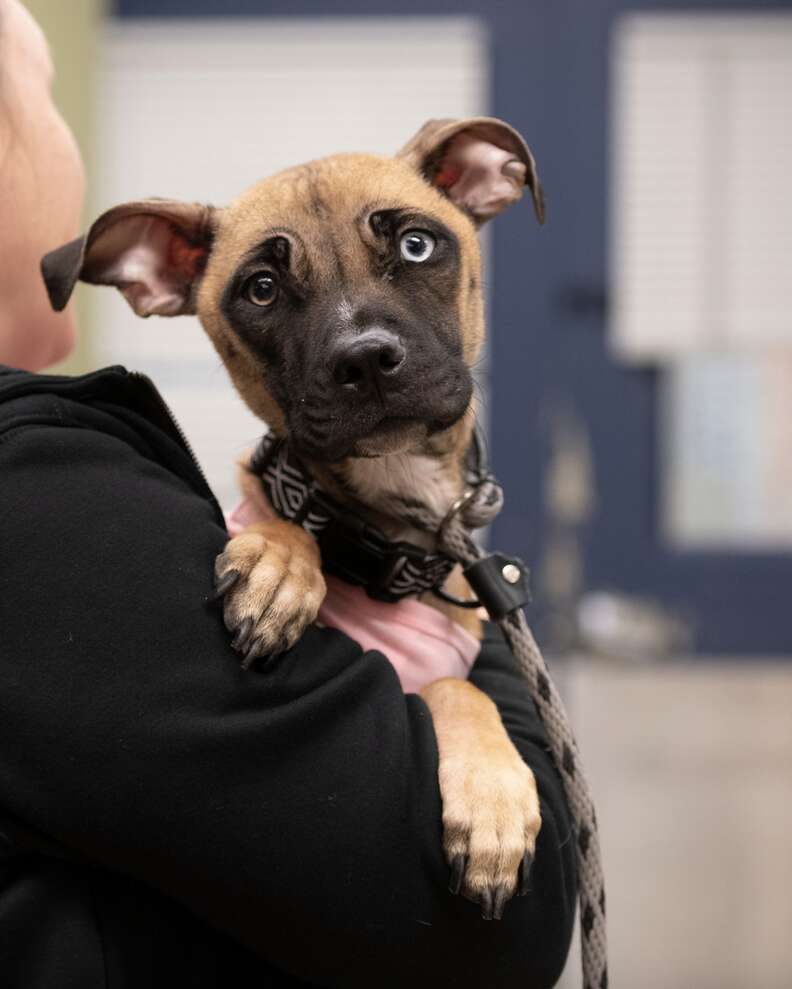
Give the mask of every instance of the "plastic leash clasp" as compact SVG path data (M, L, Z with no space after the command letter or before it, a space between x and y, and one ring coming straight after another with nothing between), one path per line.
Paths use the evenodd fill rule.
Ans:
M464 569L464 575L480 603L486 609L492 621L498 621L512 612L526 605L531 599L528 583L529 570L519 558L507 556L501 553L493 553L476 560Z

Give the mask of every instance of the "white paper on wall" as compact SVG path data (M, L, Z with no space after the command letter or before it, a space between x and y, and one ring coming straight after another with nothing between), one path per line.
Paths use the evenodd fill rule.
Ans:
M620 360L654 364L701 350L760 350L769 345L792 344L792 197L788 192L792 167L792 15L635 14L619 21L613 43L610 207L611 343Z

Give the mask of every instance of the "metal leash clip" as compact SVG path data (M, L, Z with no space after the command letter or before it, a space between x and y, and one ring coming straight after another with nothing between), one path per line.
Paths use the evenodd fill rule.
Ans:
M463 570L464 576L476 596L476 600L466 600L452 595L441 587L432 589L436 596L458 607L469 608L484 607L493 621L497 621L514 611L525 606L531 599L528 583L529 571L521 559L500 553L492 553L477 559ZM480 469L479 464L478 479L452 505L439 526L440 534L456 516L461 514L474 499L483 485L489 483L497 483L492 475Z

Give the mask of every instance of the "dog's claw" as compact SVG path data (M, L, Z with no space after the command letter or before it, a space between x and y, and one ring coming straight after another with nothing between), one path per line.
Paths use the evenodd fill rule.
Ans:
M493 893L491 887L487 887L482 891L480 898L481 913L482 919L489 921L493 919Z
M492 917L496 920L501 920L503 915L504 908L509 896L508 890L505 886L499 885L495 890L492 908Z
M259 669L263 672L267 672L274 668L279 655L278 651L270 651L267 655L263 651L259 654L263 657L263 661L260 665Z
M466 863L465 856L461 855L456 855L451 863L451 869L449 881L449 891L455 895L459 894L464 879Z
M220 578L211 594L207 597L207 603L212 604L221 600L235 584L241 575L239 570L232 569L228 571Z
M241 665L243 670L249 670L261 653L260 648L261 644L259 639L254 639L248 646L243 657Z
M521 864L518 888L518 895L523 896L527 895L530 889L530 878L533 861L533 855L530 851L526 851Z
M239 651L245 651L249 638L254 627L254 620L249 617L244 619L238 628L236 635L232 641L232 648Z

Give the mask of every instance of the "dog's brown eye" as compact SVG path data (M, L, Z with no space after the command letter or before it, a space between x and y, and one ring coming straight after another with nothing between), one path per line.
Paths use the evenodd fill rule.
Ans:
M401 256L406 260L419 263L427 260L432 254L435 248L436 242L434 237L426 231L416 230L409 230L402 235L400 241L400 248Z
M244 296L255 305L264 307L272 305L277 297L278 291L277 283L273 275L267 272L261 272L248 279L244 289Z

